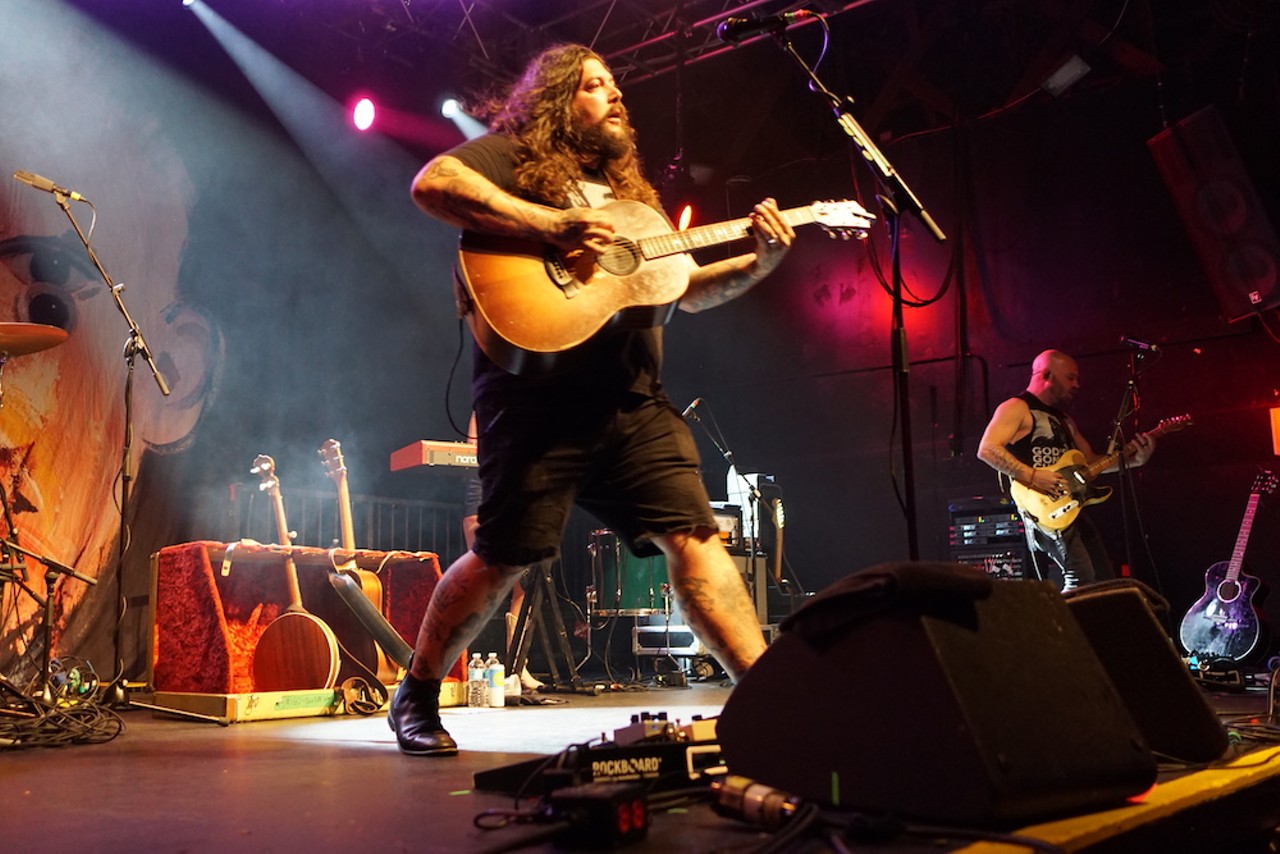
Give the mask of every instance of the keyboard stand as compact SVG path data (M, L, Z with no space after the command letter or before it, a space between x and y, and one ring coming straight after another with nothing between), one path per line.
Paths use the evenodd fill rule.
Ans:
M527 665L529 651L536 634L547 661L552 681L538 689L538 693L573 693L596 694L596 688L585 686L579 676L568 640L568 636L555 593L552 571L555 562L548 560L530 567L526 575L526 589L523 603L512 633L511 645L507 651L505 665L507 674L522 672ZM567 672L563 677L552 648L547 629L547 617L543 612L544 599Z

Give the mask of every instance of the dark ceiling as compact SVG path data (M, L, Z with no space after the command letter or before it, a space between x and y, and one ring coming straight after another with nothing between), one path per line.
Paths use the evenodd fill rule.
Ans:
M488 93L512 77L530 54L557 40L590 43L607 58L621 82L640 134L641 149L655 182L679 173L673 165L701 166L723 193L736 176L755 177L788 164L847 157L848 145L827 101L810 92L802 67L768 35L731 46L716 37L716 24L727 16L762 17L801 7L823 13L787 31L795 55L816 66L819 79L836 96L853 99L853 115L886 149L897 140L1062 101L1087 103L1092 95L1137 86L1153 133L1211 103L1265 125L1258 134L1241 134L1243 145L1269 150L1280 109L1280 4L1266 0L826 0L805 3L709 0L201 0L242 33L341 103L371 91L384 106L441 124L439 132L397 141L424 160L460 136L437 116L443 98ZM273 121L270 110L199 19L176 0L70 0L82 9L241 108ZM1071 59L1087 70L1060 95L1049 94L1043 84Z

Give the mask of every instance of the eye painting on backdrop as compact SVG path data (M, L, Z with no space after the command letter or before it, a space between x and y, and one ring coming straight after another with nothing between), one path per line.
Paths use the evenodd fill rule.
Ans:
M43 600L52 593L52 647L60 653L81 655L91 633L109 641L120 612L116 581L126 425L129 325L59 201L64 199L144 338L170 393L165 396L143 358L133 359L128 472L136 478L144 454L178 452L188 443L207 404L219 364L221 336L204 311L183 300L178 284L194 195L189 175L154 115L135 108L128 58L102 39L87 39L75 17L36 4L27 26L6 26L0 34L0 122L5 128L0 145L0 341L15 350L2 369L3 404L0 408L0 477L9 514L2 533L28 551L62 564L98 584L59 574L48 585L45 566L28 557L15 567L16 580L1 586L0 669L18 679L34 675L42 653ZM60 195L12 178L14 172L28 172L69 191ZM106 680L117 666L109 658L92 661L99 677ZM49 51L48 44L78 44L76 51ZM47 346L29 353L34 339Z

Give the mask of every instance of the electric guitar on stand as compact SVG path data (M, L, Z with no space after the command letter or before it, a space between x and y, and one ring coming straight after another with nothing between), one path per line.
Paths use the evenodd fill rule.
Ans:
M354 553L356 547L347 472L340 444L336 439L328 439L317 450L327 473L337 486L341 549ZM384 684L394 683L398 676L398 668L372 634L362 625L357 625L354 632L346 633L347 652L361 663ZM362 595L378 614L382 614L384 594L382 583L377 573L358 567L353 559L339 566L335 559L334 570L353 580L358 586ZM335 587L341 596L343 590Z
M1271 493L1277 487L1277 477L1269 471L1262 471L1255 478L1231 560L1212 565L1205 574L1205 592L1186 614L1180 626L1179 641L1188 653L1208 658L1220 658L1239 662L1250 654L1258 643L1260 628L1254 600L1260 579L1242 572L1243 559L1258 504L1262 495Z
M662 214L636 201L616 201L603 206L618 227L613 243L601 256L586 252L566 253L537 241L470 234L461 246L454 283L460 313L466 316L474 337L485 354L503 369L516 374L552 373L570 358L569 351L603 331L661 326L671 319L688 286L690 265L685 253L751 237L751 221L745 218L673 232ZM815 223L835 234L864 236L875 217L855 201L816 202L808 206L781 211L784 220L792 226Z
M1097 476L1117 463L1123 453L1127 453L1133 445L1131 441L1122 451L1102 456L1092 463L1088 463L1082 451L1072 449L1063 454L1055 465L1047 468L1063 475L1068 485L1066 494L1059 497L1050 496L1015 481L1010 482L1010 496L1024 517L1029 519L1042 530L1050 534L1063 530L1072 524L1084 506L1099 503L1108 499L1112 491L1109 487L1098 489L1089 485ZM1192 426L1194 422L1189 414L1164 419L1146 435L1154 438Z
M253 654L252 665L254 687L256 691L279 691L333 688L338 675L339 654L336 636L326 623L304 609L295 564L291 556L286 555L284 563L290 601L286 609L269 624L259 639ZM266 455L258 455L251 470L263 480L259 487L268 493L272 499L279 543L284 546L291 546L293 537L287 524L282 496L273 458Z

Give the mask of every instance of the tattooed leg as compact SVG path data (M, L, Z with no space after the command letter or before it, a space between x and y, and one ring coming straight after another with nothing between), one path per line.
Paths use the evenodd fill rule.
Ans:
M766 646L757 615L743 579L715 532L701 530L691 533L675 533L655 538L654 542L662 549L668 560L668 569L677 600L687 623L734 680L738 680L763 652Z
M441 679L504 601L524 568L489 566L470 550L453 563L438 582L433 592L417 638L411 672L414 677L422 680Z

